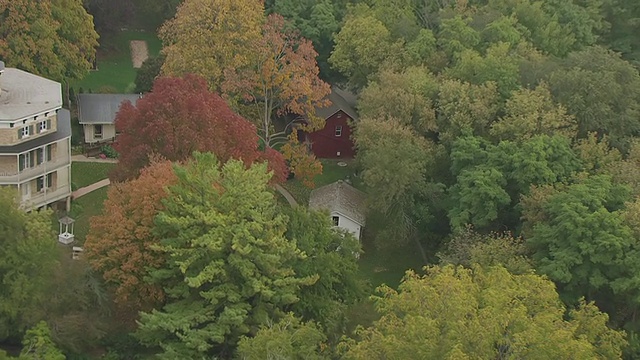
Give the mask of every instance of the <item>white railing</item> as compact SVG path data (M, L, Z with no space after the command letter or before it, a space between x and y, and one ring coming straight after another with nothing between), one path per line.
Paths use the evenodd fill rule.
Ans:
M71 164L71 156L66 152L65 154L58 156L51 160L33 167L26 168L22 171L4 172L0 172L0 184L16 184L24 180L40 176L67 165Z
M56 188L46 188L39 192L35 193L31 193L31 197L22 199L22 207L26 210L30 210L35 209L48 204L65 198L71 195L71 189L70 185L63 185Z

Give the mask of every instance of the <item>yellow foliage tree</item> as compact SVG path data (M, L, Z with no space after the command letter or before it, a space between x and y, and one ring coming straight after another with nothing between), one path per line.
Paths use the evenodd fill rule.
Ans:
M164 45L163 53L167 56L161 71L165 75L181 76L190 72L204 77L212 90L219 90L225 69L242 67L250 63L250 58L254 53L251 45L260 38L264 12L263 2L256 0L185 0L178 9L175 17L162 26L159 33Z

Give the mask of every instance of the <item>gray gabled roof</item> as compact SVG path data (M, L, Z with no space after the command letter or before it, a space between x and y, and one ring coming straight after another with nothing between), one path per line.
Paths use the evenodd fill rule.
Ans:
M357 113L355 110L357 99L355 95L346 91L340 89L334 86L331 92L327 98L329 100L329 104L325 107L319 108L321 107L316 108L316 115L324 119L328 118L332 115L341 110L354 120L358 119Z
M120 108L122 102L128 100L135 106L141 95L133 94L78 94L78 116L80 124L114 124L115 117Z
M327 210L330 212L337 212L351 219L364 227L366 219L365 214L365 205L366 195L360 191L341 180L313 190L310 195L309 208L316 210Z
M5 68L0 77L0 121L15 121L49 111L59 109L62 105L62 97L61 84L57 82L14 68Z
M36 138L32 140L22 142L12 146L0 146L0 153L7 154L18 154L37 147L67 138L71 136L71 119L69 110L65 109L61 109L57 111L57 120L56 131Z

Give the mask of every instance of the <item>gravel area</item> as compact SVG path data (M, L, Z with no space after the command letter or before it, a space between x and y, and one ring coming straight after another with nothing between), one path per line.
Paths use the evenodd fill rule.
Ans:
M140 68L142 64L148 57L148 49L146 41L140 40L131 40L130 43L132 62L134 68Z

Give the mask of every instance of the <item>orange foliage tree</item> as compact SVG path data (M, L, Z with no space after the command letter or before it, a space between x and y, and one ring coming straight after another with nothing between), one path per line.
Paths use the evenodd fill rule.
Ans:
M321 168L305 146L298 146L294 141L295 136L288 136L293 124L302 124L304 131L315 131L324 127L324 119L315 115L316 107L327 106L326 96L330 93L330 86L319 78L319 71L316 60L317 54L309 40L301 37L287 26L283 17L277 14L270 14L264 25L261 38L252 43L254 54L250 65L238 68L226 68L222 91L230 97L237 99L241 105L246 105L248 113L255 114L252 118L258 127L259 136L267 149L287 142L291 145L283 154L290 163L296 162L296 176L303 176L312 183L313 178ZM276 130L274 123L276 115L288 119L283 128ZM303 170L302 165L313 165Z
M201 77L194 75L187 75L183 77L170 77L160 78L155 81L152 92L139 99L135 107L130 103L124 103L117 114L115 124L120 133L115 146L120 155L119 162L112 176L114 180L121 181L136 177L141 169L149 164L151 156L155 154L172 161L180 161L189 158L194 151L211 152L223 163L232 158L243 160L247 165L265 158L265 154L258 149L258 137L255 126L245 119L233 112L220 96L208 90L206 81ZM282 164L270 163L270 168L274 170L274 178L279 181L286 179L286 169ZM270 157L270 161L283 162L282 158Z
M167 187L178 182L171 162L153 159L150 166L142 170L139 178L125 182L113 184L109 189L102 214L92 218L85 244L85 253L92 268L101 273L107 285L114 290L116 303L138 310L146 308L161 301L164 297L162 289L143 280L148 266L160 266L164 261L162 255L153 248L159 241L153 234L154 219L158 212L164 209L162 201L167 195Z

